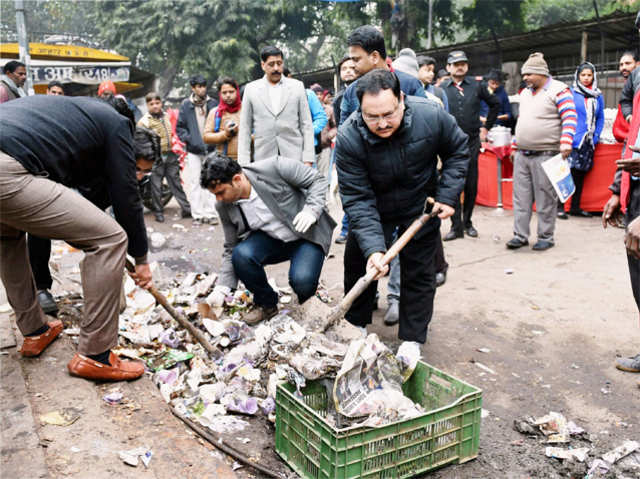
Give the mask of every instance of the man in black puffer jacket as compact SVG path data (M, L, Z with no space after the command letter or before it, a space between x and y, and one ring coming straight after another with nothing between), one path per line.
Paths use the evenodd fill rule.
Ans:
M452 216L457 198L463 188L468 165L467 135L458 127L454 118L428 99L402 95L397 77L391 72L377 68L359 79L357 89L360 106L339 129L336 150L336 163L343 206L350 219L350 230L344 256L344 288L347 292L366 271L377 270L376 281L389 269L381 265L381 259L391 241L392 232L398 226L400 235L421 214L426 198L432 196L436 201L434 208L442 212L422 228L400 253L401 277L399 339L424 344L432 314L435 291L434 250L441 220ZM375 282L355 302L345 316L349 322L362 328L371 323L373 300L377 286ZM438 155L443 164L440 180L437 173Z

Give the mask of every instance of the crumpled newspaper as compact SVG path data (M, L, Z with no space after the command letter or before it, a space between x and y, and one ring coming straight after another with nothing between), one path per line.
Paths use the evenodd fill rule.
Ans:
M402 391L403 375L403 367L390 350L379 339L376 334L369 334L367 338L355 341L351 343L347 352L341 369L338 371L333 390L333 399L338 413L351 418L369 416L364 425L375 426L397 420L419 416L423 411L422 407L404 395Z

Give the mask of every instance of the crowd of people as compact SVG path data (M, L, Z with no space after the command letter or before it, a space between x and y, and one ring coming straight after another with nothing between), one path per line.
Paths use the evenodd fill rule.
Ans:
M1 276L24 338L23 356L39 355L62 330L61 322L45 319L56 311L47 264L53 239L62 239L85 252L82 268L85 311L77 354L68 365L71 374L97 379L131 379L143 374L140 364L120 360L111 351L117 342L118 300L126 252L136 259L135 282L145 288L153 283L147 260L147 242L136 179L150 173L152 208L156 222L165 222L162 189L165 179L183 217L198 223L222 224L224 246L218 291L227 294L241 283L253 293L255 307L243 319L253 325L277 313L278 296L266 279L265 265L290 261L289 282L301 305L314 295L332 240L344 246L344 292L349 291L363 274L371 274L375 280L346 313L346 319L365 333L378 299L377 280L389 273L386 325L398 325L398 338L417 352L426 341L437 287L445 283L448 269L442 242L480 236L472 220L478 186L478 154L493 126L512 128L514 235L505 245L513 250L528 246L534 202L539 220L533 251L544 251L556 245L555 219L591 215L580 207L581 194L604 124L604 102L593 63L579 64L571 87L553 78L543 54L533 53L523 62L518 118L514 117L499 69L481 78L469 75L470 60L463 50L450 51L445 70L438 70L435 60L406 48L391 61L380 29L366 24L349 34L345 55L337 66L342 88L335 92L318 84L306 86L290 74L283 51L271 45L259 51L264 76L241 87L233 77L221 77L216 83L218 98L208 96L209 83L202 74L189 79L190 94L181 104L177 116L165 110L162 97L154 91L145 96L147 111L135 124L133 113L117 94L112 81L101 84L97 99L64 97L64 85L52 81L45 96L24 97L25 65L8 61L0 85L0 164ZM633 114L640 89L640 71L635 53L625 51L620 60L620 73L627 79L614 130L620 141L629 143L611 187L612 195L604 209L602 225L618 224L620 208L626 211L626 243L634 297L640 310L640 141L636 141L640 114ZM575 188L567 214L541 164L558 154L568 161ZM437 216L412 237L390 265L383 259L390 246L420 214L429 197ZM327 210L327 193L335 169L344 213L339 230ZM617 360L617 368L640 373L640 355ZM441 237L440 224L450 217L451 229ZM113 216L103 211L111 204Z

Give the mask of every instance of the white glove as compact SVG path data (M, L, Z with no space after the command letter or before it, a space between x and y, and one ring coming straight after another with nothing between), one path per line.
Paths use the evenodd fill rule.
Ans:
M303 210L299 212L293 220L293 225L296 231L302 233L307 232L312 225L316 222L316 217L311 213L303 209Z

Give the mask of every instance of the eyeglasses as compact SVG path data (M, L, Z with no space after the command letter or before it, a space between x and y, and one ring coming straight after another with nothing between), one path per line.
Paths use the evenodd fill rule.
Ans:
M393 111L384 115L376 116L368 115L362 112L362 117L365 122L373 124L378 124L382 119L388 122L393 119L396 115L401 109L402 102L398 102L396 106Z

